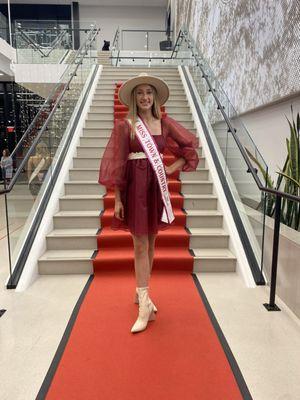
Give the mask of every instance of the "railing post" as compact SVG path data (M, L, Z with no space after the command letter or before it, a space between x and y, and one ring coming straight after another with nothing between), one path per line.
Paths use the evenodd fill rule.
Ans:
M280 309L275 303L276 288L277 270L278 259L279 243L280 224L281 208L281 196L277 194L275 205L275 217L274 228L273 243L272 264L271 277L270 294L270 298L269 303L264 304L265 308L269 311L280 311Z

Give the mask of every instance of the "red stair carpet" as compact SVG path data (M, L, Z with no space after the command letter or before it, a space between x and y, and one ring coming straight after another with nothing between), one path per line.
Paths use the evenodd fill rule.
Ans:
M185 227L185 215L182 210L183 199L180 193L180 182L177 174L169 182L170 192L176 218L174 226L159 233L156 244L156 252L151 283L151 296L158 308L156 321L149 322L146 331L134 335L129 331L137 316L138 306L133 302L135 290L132 241L130 234L124 231L111 231L110 224L113 212L113 194L109 192L104 201L105 210L101 217L102 229L97 239L99 251L94 260L94 278L81 306L75 323L47 394L47 400L180 400L237 400L242 398L237 382L190 273L193 269L193 259L189 251L189 237ZM164 160L172 163L172 155L167 155Z

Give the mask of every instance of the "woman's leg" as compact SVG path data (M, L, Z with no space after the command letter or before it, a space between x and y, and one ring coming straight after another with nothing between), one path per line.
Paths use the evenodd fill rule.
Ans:
M148 236L146 235L137 236L133 235L134 250L135 258L135 263L134 261L137 287L148 287L149 283L150 272L149 255L148 257L149 245Z
M148 321L155 320L154 307L149 297L148 291L149 287L150 269L148 253L149 246L148 235L137 236L133 236L135 259L135 270L137 286L137 291L139 303L139 314L138 318L133 326L131 330L132 333L139 332L147 328Z
M154 253L156 237L157 237L157 234L151 234L153 235L148 235L148 240L149 244L148 253L149 263L150 275L151 275L153 263Z

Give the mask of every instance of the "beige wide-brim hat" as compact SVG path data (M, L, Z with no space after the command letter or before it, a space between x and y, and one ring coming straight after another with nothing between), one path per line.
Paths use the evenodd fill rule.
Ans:
M167 83L163 80L155 76L148 75L147 73L142 73L137 76L128 80L120 87L118 96L121 103L127 106L129 106L131 95L132 90L137 86L143 84L148 84L152 86L156 89L157 93L158 100L160 105L162 105L168 100L169 94L169 89Z

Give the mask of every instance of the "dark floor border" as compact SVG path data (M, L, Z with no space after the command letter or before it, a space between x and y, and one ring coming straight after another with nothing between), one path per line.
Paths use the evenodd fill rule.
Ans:
M43 382L41 387L37 395L36 400L43 400L45 399L60 361L64 352L74 325L76 320L81 306L85 297L95 275L91 275L88 280L83 289L78 300L77 301L70 318L62 338L49 368Z
M203 289L195 273L191 274L202 301L205 307L211 322L220 342L231 368L242 396L244 400L253 400L253 399L248 388L240 369L236 360L225 337L221 328L216 318L207 298Z

